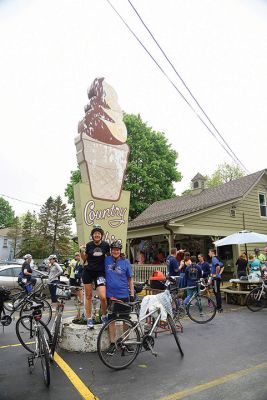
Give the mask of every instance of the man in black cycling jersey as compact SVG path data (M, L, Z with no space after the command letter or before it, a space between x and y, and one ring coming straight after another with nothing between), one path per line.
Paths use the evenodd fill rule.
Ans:
M93 282L98 292L101 305L102 317L102 323L106 323L108 319L106 314L107 310L106 298L105 275L105 267L104 263L105 257L110 251L109 243L103 240L104 232L100 226L96 226L92 229L91 234L92 240L87 243L86 246L80 249L81 257L84 262L84 266L82 278L85 291L85 307L87 319L87 326L89 329L93 329L92 311L92 298Z

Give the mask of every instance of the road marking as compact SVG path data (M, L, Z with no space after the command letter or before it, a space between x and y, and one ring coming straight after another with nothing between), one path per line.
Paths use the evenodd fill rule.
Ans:
M170 395L161 398L160 400L177 400L182 399L191 395L204 391L208 389L225 383L241 377L246 375L257 370L267 368L267 362L264 362L253 367L247 368L224 376L206 383L174 393Z
M6 345L0 346L0 349L8 348L10 347L14 347L23 346L20 344L8 344L10 345ZM32 344L36 342L25 342L26 345Z
M65 374L80 394L84 400L98 400L98 399L88 388L82 381L78 376L62 358L56 353L55 352L54 359L55 361Z

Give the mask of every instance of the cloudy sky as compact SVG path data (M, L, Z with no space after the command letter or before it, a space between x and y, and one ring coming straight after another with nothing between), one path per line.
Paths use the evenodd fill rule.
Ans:
M83 107L87 102L87 89L95 77L102 76L116 89L121 107L128 113L140 113L143 120L156 130L164 132L169 142L178 153L178 168L184 178L176 186L177 195L188 187L191 179L197 172L210 175L219 163L232 163L231 159L192 111L124 25L106 0L0 0L0 129L1 135L0 158L0 194L36 204L43 204L49 196L63 195L72 170L76 169L76 152L74 143L78 122L84 115ZM267 1L259 0L146 0L131 0L159 42L179 73L217 128L250 173L267 167L267 143L266 138L267 116ZM110 0L160 64L170 78L191 103L195 107L182 85L141 24L127 0ZM19 214L39 207L5 197Z

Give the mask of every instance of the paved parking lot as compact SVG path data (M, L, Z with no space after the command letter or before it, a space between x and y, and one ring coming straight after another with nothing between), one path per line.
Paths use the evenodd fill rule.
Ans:
M126 398L132 400L137 398L167 400L181 399L194 400L233 400L231 399L267 400L267 385L266 381L267 359L266 333L267 329L267 309L257 313L252 313L244 307L236 307L227 306L224 313L217 315L211 323L204 325L198 325L189 320L184 321L184 332L181 339L185 355L182 360L171 334L165 333L160 334L155 346L159 357L152 356L150 352L142 352L127 370L113 371L105 367L99 359L96 353L72 353L61 350L52 366L50 389L45 388L42 380L40 363L31 376L27 364L27 352L19 345L14 332L14 322L0 334L0 400L13 400L27 396L27 400L60 399L89 399L114 400ZM71 303L66 310L65 315L69 316L75 313Z

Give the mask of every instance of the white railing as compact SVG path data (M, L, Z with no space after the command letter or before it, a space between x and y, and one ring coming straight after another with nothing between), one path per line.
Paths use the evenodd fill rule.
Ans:
M134 275L133 278L134 278L134 282L144 282L148 280L152 275L154 271L161 271L166 276L167 268L166 264L154 265L144 264L138 265L140 264L133 264L132 267Z

